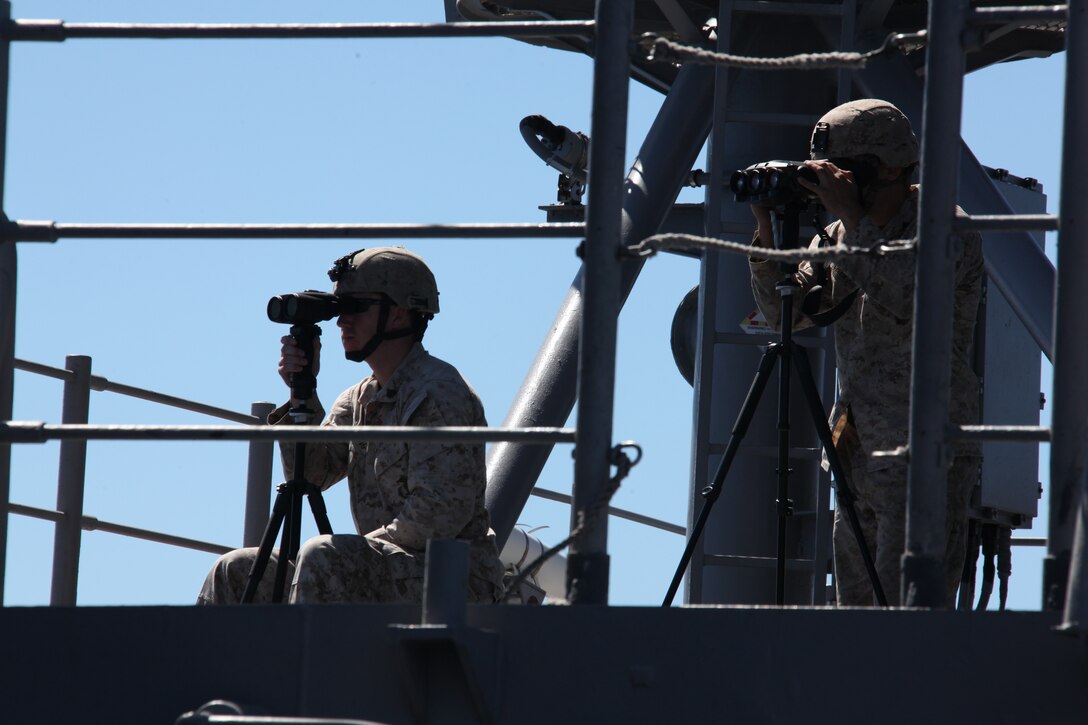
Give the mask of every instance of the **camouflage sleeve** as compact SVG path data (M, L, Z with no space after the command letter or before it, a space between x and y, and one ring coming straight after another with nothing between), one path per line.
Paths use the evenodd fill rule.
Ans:
M390 523L374 534L407 550L423 551L429 538L454 538L469 524L485 484L483 444L412 443L408 448L407 481L408 494L401 509ZM421 427L465 425L485 425L479 405L466 393L458 390L451 395L441 390L431 390L412 414L408 424Z
M881 257L854 255L836 261L836 267L866 295L869 303L878 305L900 320L909 320L913 313L913 299L916 255L912 252L901 252ZM883 239L883 232L867 215L853 231L844 234L841 243L850 246L870 246Z
M752 291L757 307L775 331L781 329L781 296L776 286L782 277L780 264L774 261L749 258ZM801 289L801 294L795 296L793 314L793 330L800 330L811 326L811 322L802 314L800 302L804 293L816 283L812 264L802 261L793 277ZM818 244L818 236L810 246Z
M323 490L327 489L346 475L348 466L348 442L332 442L310 443L305 446L306 462L305 479ZM323 422L322 426L353 425L353 409L352 402L356 388L353 387L341 394L334 403L332 411ZM280 445L281 459L285 477L290 480L294 474L295 445L294 441L283 441ZM291 425L292 422L287 414L288 405L284 405L269 415L269 423L275 425ZM318 420L324 415L324 410L316 396L309 403L315 414L313 419Z

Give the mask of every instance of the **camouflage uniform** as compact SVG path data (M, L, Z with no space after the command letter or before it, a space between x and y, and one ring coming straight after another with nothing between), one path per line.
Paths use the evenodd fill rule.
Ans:
M828 309L859 289L854 302L834 325L838 378L838 396L830 418L836 449L858 497L856 507L889 604L899 602L901 556L904 551L907 467L903 458L872 455L908 444L915 256L907 252L883 257L853 256L829 266L821 308ZM980 235L971 233L957 236L957 254L950 409L951 419L958 424L977 424L979 412L979 382L970 365L969 353L973 340L983 267ZM966 505L977 476L979 447L961 443L948 479L948 543L946 558L949 603L960 580L965 550ZM834 527L837 598L840 605L871 605L872 587L844 513L837 506ZM916 236L917 188L883 229L866 216L850 235L838 220L826 229L834 243L867 247L882 239L891 240ZM754 295L761 311L777 329L780 322L780 297L775 288L781 275L777 262L750 260ZM802 263L795 277L803 293L815 284L813 265ZM811 324L798 310L794 321L797 330Z
M370 602L421 601L426 541L432 538L458 538L471 544L469 598L477 602L495 602L501 594L503 573L483 500L486 486L483 445L385 441L307 444L305 479L323 489L348 476L353 518L359 535L318 536L306 542L300 550L291 592L292 602ZM482 405L476 395L454 367L430 355L417 343L383 388L372 375L339 395L323 426L486 426ZM248 549L230 553L215 564L199 597L203 603L238 602L256 549ZM270 563L256 599L266 601L275 566ZM286 476L292 475L294 444L281 446ZM270 424L289 424L286 405L270 414ZM325 414L316 398L309 402L319 415Z

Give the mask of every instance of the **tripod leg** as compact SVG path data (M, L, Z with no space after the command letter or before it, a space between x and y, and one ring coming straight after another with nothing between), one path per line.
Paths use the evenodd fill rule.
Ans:
M799 380L807 402L812 419L834 475L838 502L844 507L853 533L873 587L874 594L880 606L889 606L861 527L854 504L856 496L850 487L833 442L824 411L804 349L796 345L793 350Z
M273 510L259 546L258 553L247 579L246 587L240 603L251 603L256 593L259 583L265 572L278 533L290 504L289 497L282 489L277 495Z
M297 481L289 481L286 485L289 492L288 500L288 514L284 523L280 551L280 556L278 560L273 591L273 603L283 603L287 584L286 580L289 566L289 562L294 562L298 551L301 525L301 487Z
M704 502L698 518L690 533L685 549L665 597L662 606L667 607L671 605L714 504L720 495L721 488L741 443L746 433L781 350L781 346L777 343L768 346L761 359L758 370L736 420L728 444L711 483L701 491Z
M320 491L315 487L311 487L308 499L313 516L319 533L326 535L332 535L333 531L327 513L327 509Z

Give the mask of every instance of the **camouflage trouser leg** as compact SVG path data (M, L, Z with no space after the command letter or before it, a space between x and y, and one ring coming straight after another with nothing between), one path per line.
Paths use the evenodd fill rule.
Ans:
M894 605L898 603L899 581L899 558L903 551L906 483L905 468L899 466L874 472L866 472L863 456L856 460L843 462L848 468L851 486L857 497L854 504L862 532L888 602ZM872 606L876 603L873 587L854 533L845 510L842 505L836 505L833 534L836 596L838 606ZM903 513L900 517L895 515L896 507Z
M396 576L392 573L388 556L383 553L377 543L358 535L321 535L308 540L300 550L292 590L291 601L301 603L422 601L422 578Z
M896 606L900 603L901 578L900 560L905 548L907 469L905 465L896 465L875 471L867 471L861 456L850 462L851 484L858 497L856 504L861 526L889 605ZM947 538L945 557L947 595L946 606L951 606L962 574L966 542L966 506L972 488L977 479L978 460L974 458L956 458L949 473L947 488L946 530ZM857 543L844 510L837 505L834 524L835 571L837 600L840 606L870 606L875 603L869 578Z
M253 563L256 559L258 548L252 547L232 551L220 557L212 567L198 596L197 604L239 604L245 590ZM273 550L271 557L256 591L254 598L254 603L269 603L273 601L273 591L279 550ZM287 590L294 576L294 566L288 561Z

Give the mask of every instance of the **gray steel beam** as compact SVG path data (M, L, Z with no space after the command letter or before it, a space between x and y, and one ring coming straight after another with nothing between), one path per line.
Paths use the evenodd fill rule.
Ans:
M61 443L57 495L57 508L65 517L55 525L51 595L50 606L76 606L85 483L87 441L68 440ZM87 424L89 413L91 358L87 356L71 355L66 358L66 369L72 372L72 378L65 382L62 409L62 421L66 424Z
M1058 283L1053 382L1053 443L1051 449L1048 548L1044 569L1044 608L1065 610L1065 623L1084 629L1088 624L1088 533L1085 508L1087 500L1085 450L1088 443L1088 337L1084 334L1083 313L1088 303L1088 289L1082 279L1088 264L1088 217L1083 208L1088 192L1084 171L1088 158L1088 147L1080 131L1088 121L1088 93L1085 84L1088 66L1088 4L1083 0L1069 4L1069 18L1066 30L1066 75L1060 211Z
M967 0L948 0L930 3L926 57L927 74L924 94L922 154L913 332L906 545L902 560L902 603L909 606L941 607L946 605L945 569L947 474L952 455L945 435L949 417L952 347L952 311L954 307L955 263L953 223L956 207L963 83L965 60L961 39L968 7Z
M580 402L577 418L577 438L571 513L571 530L585 520L588 528L571 542L567 571L567 590L572 604L608 604L607 518L596 513L608 489L614 401L616 340L621 299L623 180L626 149L626 135L630 66L629 44L633 28L634 10L632 0L598 0L596 10L598 33L596 38L588 178L589 182L586 218L587 235L584 246L583 308L581 317L577 395Z
M989 232L984 237L984 251L987 275L1003 294L1026 329L1048 359L1052 359L1053 343L1054 299L1056 276L1054 267L1041 248L1027 231L1010 231L1005 233ZM916 123L922 117L921 88L917 76L904 58L886 54L870 61L864 70L857 72L856 78L863 95L885 99L894 103ZM965 143L960 143L959 184L960 203L970 214L1013 215L1013 210Z
M622 241L627 246L657 232L685 182L709 132L714 78L714 66L686 66L681 68L643 144L624 186ZM571 413L576 397L576 357L582 301L582 269L573 281L553 323L505 419L504 427L562 425ZM551 453L548 447L501 444L494 446L488 458L488 487L486 501L500 547L504 544ZM645 260L626 259L622 269L621 304L627 299Z
M0 422L11 420L13 408L14 355L17 276L17 256L14 242L0 242ZM0 32L0 221L7 219L3 212L6 159L6 141L10 48L10 39L6 33ZM11 448L9 444L0 442L0 607L3 607L6 566L6 552L8 525L8 506L10 499ZM0 24L9 23L11 16L11 3L6 0L0 0Z

